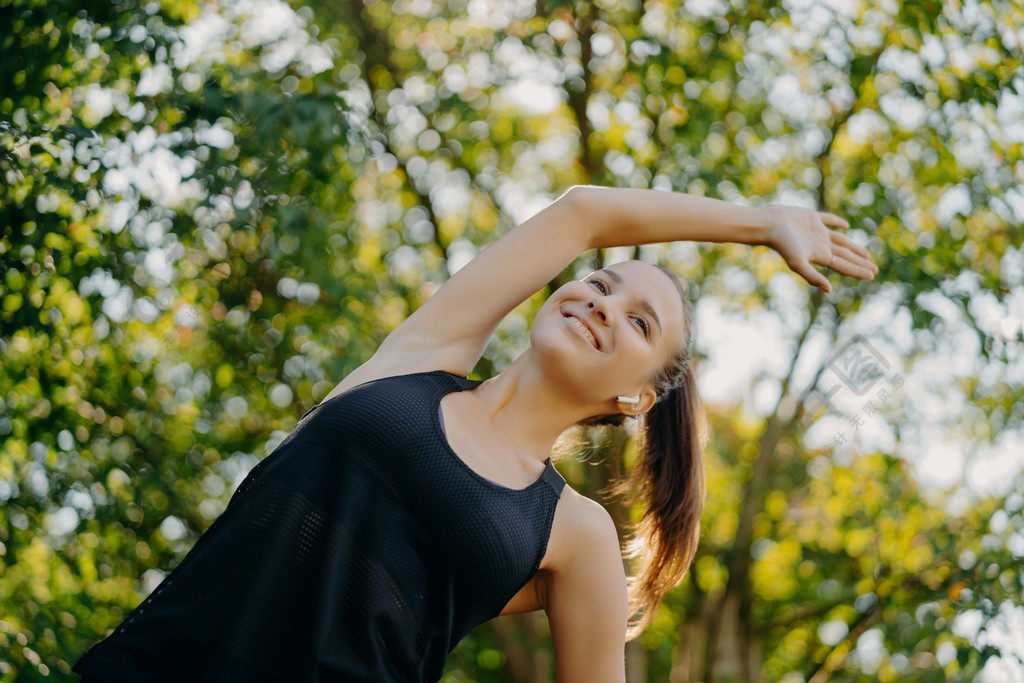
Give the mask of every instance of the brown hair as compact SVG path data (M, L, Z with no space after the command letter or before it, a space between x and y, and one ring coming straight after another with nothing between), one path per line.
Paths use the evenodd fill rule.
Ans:
M694 313L685 282L669 271L659 267L676 283L683 306L683 339L679 349L670 361L653 379L657 400L648 413L641 417L640 443L641 463L611 486L612 493L633 498L639 497L645 510L626 547L625 557L636 561L636 572L628 581L629 608L631 617L626 639L637 637L650 622L655 609L664 595L682 580L696 553L700 531L700 519L706 494L703 454L706 437L706 424L692 369L691 347ZM626 415L614 414L587 419L582 424L622 424Z

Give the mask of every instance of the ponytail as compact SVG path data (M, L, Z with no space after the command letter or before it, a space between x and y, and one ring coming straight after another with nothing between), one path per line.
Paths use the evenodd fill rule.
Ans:
M627 640L637 637L650 622L655 609L664 595L679 583L690 566L696 553L700 531L700 519L706 494L703 456L705 433L703 414L689 361L685 361L678 385L666 390L644 418L641 447L641 461L628 478L618 483L616 490L638 492L645 511L626 549L626 557L636 562L635 573L629 580L628 592L631 621L627 633Z

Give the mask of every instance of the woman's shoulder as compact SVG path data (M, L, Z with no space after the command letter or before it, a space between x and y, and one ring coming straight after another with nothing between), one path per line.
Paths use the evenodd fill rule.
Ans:
M617 530L613 519L607 509L599 503L577 492L569 486L565 486L555 512L549 544L550 552L547 558L547 568L554 569L567 566L582 555L587 555L595 551L606 551L613 546L617 554L620 548Z
M606 524L613 524L611 516L605 507L598 502L582 494L570 487L566 487L569 494L565 497L566 515L574 525L581 525L587 527L600 526Z

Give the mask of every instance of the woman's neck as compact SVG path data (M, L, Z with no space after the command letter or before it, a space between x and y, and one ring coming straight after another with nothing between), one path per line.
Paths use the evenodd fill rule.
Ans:
M568 392L548 375L535 361L530 349L521 355L502 373L484 382L470 392L477 404L474 413L519 452L526 453L542 462L548 458L555 443L565 430L598 411L592 406L588 407L580 403L580 398Z

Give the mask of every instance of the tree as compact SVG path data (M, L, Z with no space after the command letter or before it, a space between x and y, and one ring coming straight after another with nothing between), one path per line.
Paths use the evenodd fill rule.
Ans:
M997 0L962 6L918 1L883 7L724 3L467 3L318 3L294 11L283 3L77 5L16 0L0 8L0 173L0 352L0 438L0 679L65 679L79 652L120 621L220 512L236 484L339 379L370 355L382 338L478 249L575 183L654 187L740 200L800 202L846 215L883 268L873 284L840 281L827 298L798 286L774 253L745 247L680 245L587 254L550 286L627 255L668 265L698 286L700 376L711 403L708 504L701 551L685 583L668 597L647 634L627 648L630 680L873 680L969 678L1011 655L996 636L964 627L973 619L995 634L1021 599L1022 491L1005 485L984 496L924 487L918 449L939 439L962 444L963 453L1009 442L1021 428L1021 139L1011 124L1021 96L1020 7ZM530 681L550 679L553 660L543 615L498 619L477 629L452 655L445 680ZM602 492L636 457L626 433L589 431L590 457L559 462L571 486L608 504L625 535L639 510ZM764 357L722 395L722 347L714 329L737 318L763 326ZM541 292L505 320L475 373L483 378L500 371L525 346L527 325L547 292Z

